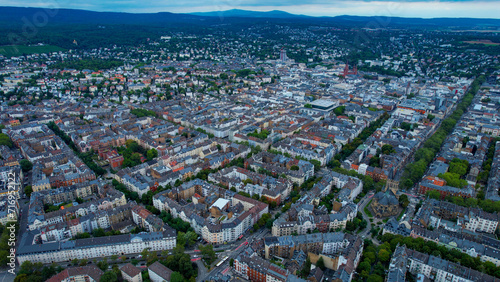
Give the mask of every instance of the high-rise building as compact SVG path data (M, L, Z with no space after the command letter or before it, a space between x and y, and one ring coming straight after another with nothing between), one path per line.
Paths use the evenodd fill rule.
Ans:
M285 51L283 47L280 52L280 61L287 61L287 60L286 49Z

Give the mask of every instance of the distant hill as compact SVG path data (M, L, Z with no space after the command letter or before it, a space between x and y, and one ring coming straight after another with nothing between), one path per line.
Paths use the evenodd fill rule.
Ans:
M299 18L310 17L303 15L297 15L282 11L276 10L264 12L257 11L253 11L237 9L231 9L233 10L219 11L205 12L189 13L192 15L202 16L217 17L235 17L258 18Z
M330 17L326 16L322 17L316 17L292 14L287 12L276 10L265 12L254 11L235 9L230 10L193 13L189 14L194 15L212 17L227 17L250 18L264 18L287 19L301 18L301 20L316 22L333 22L357 24L365 24L370 23L370 27L374 28L378 25L382 27L393 25L414 25L425 26L448 27L482 26L496 26L500 27L500 19L459 18L433 18L429 19L417 18L389 17L381 16L373 16L369 17L365 16L357 16L345 15Z
M417 18L390 17L380 16L374 17L356 16L342 15L333 18L339 21L365 23L374 23L376 24L369 27L374 27L378 23L382 26L387 22L387 26L394 25L409 25L430 26L434 26L443 28L450 27L470 27L493 26L500 27L500 19L490 19L468 18L433 18L429 19ZM321 17L328 19L331 17Z
M187 14L178 14L166 12L152 13L134 13L112 12L100 12L72 9L58 9L52 10L40 8L1 7L0 8L0 22L8 22L11 24L19 23L24 24L21 18L26 17L29 21L37 13L41 13L48 16L48 24L136 24L155 24L181 22L195 22L204 21L203 17Z
M470 27L481 28L500 28L500 19L447 18L439 18L427 19L417 18L352 16L318 17L291 14L286 12L277 10L266 12L251 11L234 9L233 10L186 14L172 13L168 12L150 13L97 12L84 10L68 9L47 10L42 8L0 7L0 29L26 24L22 18L32 19L35 14L40 13L48 15L48 25L87 24L99 24L144 25L185 24L189 26L218 24L223 23L252 24L270 21L277 23L283 22L288 23L296 21L302 24L326 24L344 24L365 27L411 26L416 26L436 28L445 28L449 27L458 28Z

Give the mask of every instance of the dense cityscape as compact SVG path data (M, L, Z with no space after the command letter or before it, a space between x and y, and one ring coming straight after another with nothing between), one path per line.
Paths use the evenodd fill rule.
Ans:
M389 281L500 281L500 37L497 30L458 30L421 26L368 26L361 24L339 24L270 19L235 18L194 28L144 28L144 32L132 31L129 38L109 32L127 28L117 25L98 25L69 40L54 27L43 27L23 45L0 45L0 183L1 281Z

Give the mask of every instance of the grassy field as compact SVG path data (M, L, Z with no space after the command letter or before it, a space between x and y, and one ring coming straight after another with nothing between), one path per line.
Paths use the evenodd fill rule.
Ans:
M24 54L28 55L29 54L44 53L60 51L64 51L65 49L55 46L50 45L38 46L34 46L14 45L10 45L6 46L0 46L0 54L9 57L15 56L19 56Z

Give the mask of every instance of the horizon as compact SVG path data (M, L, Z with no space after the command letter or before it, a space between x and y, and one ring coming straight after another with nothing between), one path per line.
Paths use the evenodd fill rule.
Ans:
M62 5L56 2L52 3L44 2L35 3L31 0L26 0L22 3L14 3L9 0L0 0L0 6L8 7L31 8L70 9L97 12L110 12L140 14L150 14L166 12L180 14L207 13L219 13L222 17L224 12L232 10L242 10L252 12L262 12L279 11L289 13L293 15L300 15L312 17L324 17L353 16L368 17L375 16L430 19L437 18L467 18L490 19L499 19L500 1L480 1L468 0L446 1L338 1L331 4L293 4L294 1L286 1L292 5L257 5L259 1L252 1L253 5L230 5L223 1L218 4L201 6L201 5L190 6L175 3L163 5L159 4L148 6L133 0L120 1L122 5L117 5L117 0L109 0L98 2L93 0L86 3L66 3ZM192 0L189 3L198 1Z

